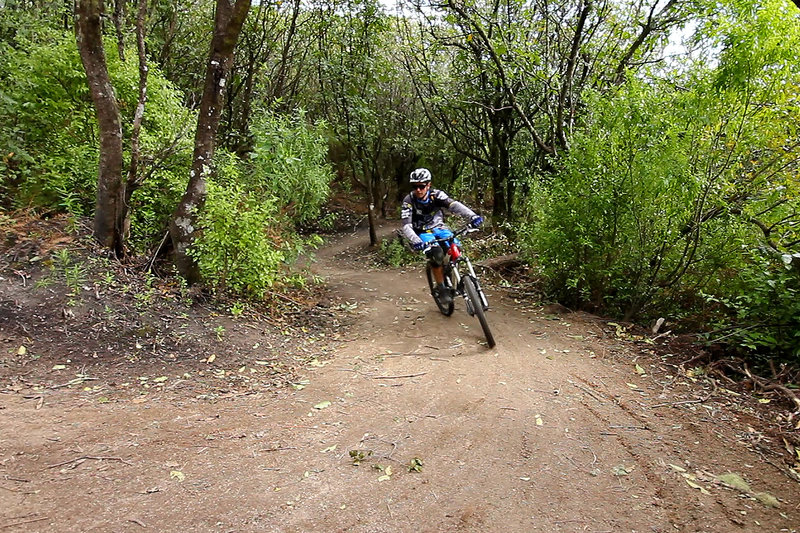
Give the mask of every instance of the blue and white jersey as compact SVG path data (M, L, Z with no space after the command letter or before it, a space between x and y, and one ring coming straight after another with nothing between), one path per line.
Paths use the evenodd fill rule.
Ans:
M462 217L467 221L471 220L477 214L463 204L451 198L443 191L431 188L423 201L419 199L412 193L408 194L403 200L401 209L402 229L403 234L412 244L419 241L419 234L429 230L446 227L444 220L444 209L454 214Z

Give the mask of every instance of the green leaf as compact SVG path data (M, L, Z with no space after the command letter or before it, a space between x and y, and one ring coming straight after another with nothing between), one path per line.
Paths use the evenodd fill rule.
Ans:
M408 469L409 472L420 472L422 471L423 463L422 459L418 457L414 457L410 462Z

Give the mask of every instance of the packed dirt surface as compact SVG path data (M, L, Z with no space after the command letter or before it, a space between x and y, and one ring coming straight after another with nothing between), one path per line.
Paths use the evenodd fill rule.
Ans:
M598 317L519 302L501 289L487 290L492 306L488 316L498 346L488 349L476 319L467 315L460 300L452 317L440 315L428 294L422 266L399 271L367 266L364 232L336 237L319 253L313 270L325 277L336 298L325 321L341 315L349 327L325 332L309 329L302 343L282 345L278 339L264 337L264 323L228 320L221 344L212 350L203 339L183 338L158 358L110 356L146 352L151 346L132 334L92 355L81 351L80 342L101 337L80 333L81 320L64 317L64 349L36 338L48 325L36 323L30 283L12 275L0 281L2 360L0 367L0 531L97 532L195 531L336 532L534 531L555 532L664 532L797 531L800 527L800 483L791 478L795 450L764 421L769 406L667 363L652 350L652 343ZM278 365L290 352L304 356L284 375ZM203 329L222 331L211 317Z

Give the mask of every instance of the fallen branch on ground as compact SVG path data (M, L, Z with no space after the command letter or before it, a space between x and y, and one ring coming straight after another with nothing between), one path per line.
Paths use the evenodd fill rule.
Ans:
M800 412L800 398L787 387L781 384L756 375L751 372L745 363L743 370L746 376L752 381L754 385L758 385L764 392L771 391L777 391L785 395L789 400L793 402L798 412Z
M89 460L99 460L97 461L109 460L118 461L132 466L132 463L123 459L119 457L103 456L92 456L84 455L70 460L48 466L47 468L54 468L76 462L80 461Z
M421 376L426 374L428 372L422 372L420 373L403 375L387 376L373 376L372 379L396 379L409 378Z
M24 521L11 523L0 526L0 529L4 529L32 523L50 519L47 517L42 517L40 518L32 519Z
M478 262L477 265L483 267L493 269L493 270L510 267L515 267L520 265L519 254L514 253L497 257L491 258Z

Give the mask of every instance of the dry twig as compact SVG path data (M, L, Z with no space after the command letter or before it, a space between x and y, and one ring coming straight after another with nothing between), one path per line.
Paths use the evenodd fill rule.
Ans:
M91 456L85 455L70 460L48 466L47 468L54 468L76 462L80 461L89 460L96 460L100 461L109 460L118 461L131 466L133 464L119 457L103 456Z
M0 529L4 529L32 523L50 519L47 517L42 517L40 518L32 519L19 522L15 522L7 524L0 526Z
M421 376L426 374L428 372L422 372L420 373L403 375L387 376L372 376L372 379L396 379L409 378Z
M754 385L758 385L763 391L777 391L783 393L789 400L793 402L797 410L800 411L800 398L787 387L779 383L774 382L762 377L752 374L745 363L743 370L747 377L752 381Z

